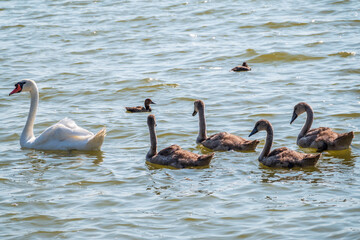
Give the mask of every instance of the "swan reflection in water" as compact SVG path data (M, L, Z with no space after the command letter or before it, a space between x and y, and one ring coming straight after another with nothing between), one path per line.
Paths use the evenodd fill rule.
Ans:
M28 149L24 149L29 151L24 154L29 159L31 159L31 163L35 164L40 163L49 164L53 166L68 165L66 164L80 163L89 162L89 160L92 160L92 163L97 165L102 163L104 159L104 151L79 151L75 150L65 151L51 151ZM62 162L57 162L58 159Z

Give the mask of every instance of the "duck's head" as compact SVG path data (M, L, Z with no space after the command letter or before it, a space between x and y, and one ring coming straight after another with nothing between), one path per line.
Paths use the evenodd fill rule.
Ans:
M201 100L196 100L194 103L194 110L192 116L195 116L199 110L204 108L205 105L203 101Z
M148 98L144 100L146 101L144 102L145 106L149 106L151 104L157 104L150 99Z
M252 131L249 135L249 137L255 134L260 131L265 130L269 127L270 124L271 126L270 122L264 119L262 119L257 122L256 123L253 130Z
M307 108L308 104L304 102L299 102L301 103L296 104L294 107L292 118L290 124L295 121L296 118L300 115L306 111L306 106Z
M15 93L19 93L23 91L23 92L30 91L31 91L31 90L35 84L35 82L33 80L25 79L15 84L15 88L11 93L10 91L9 96Z

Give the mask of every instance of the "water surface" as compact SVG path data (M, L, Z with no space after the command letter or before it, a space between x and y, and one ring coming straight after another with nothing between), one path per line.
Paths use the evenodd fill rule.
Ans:
M0 207L1 239L81 239L85 238L112 239L356 239L360 237L360 143L359 122L360 90L359 43L360 35L360 2L331 0L317 1L175 1L67 1L16 1L5 0L0 3L0 76L0 109L2 113L0 132ZM304 153L294 142L306 117L302 115L290 126L293 106L300 101L306 101L313 107L315 114L314 127L328 126L339 132L354 131L355 137L351 149L338 152L325 152L317 167L306 169L269 169L259 164L257 158L264 144L265 134L260 133L251 138L262 140L255 152L217 152L209 168L176 170L151 166L144 162L150 144L145 114L126 114L124 107L140 105L148 96L157 103L152 110L156 116L159 149L175 144L197 153L209 153L195 144L198 128L198 119L192 115L194 99L202 99L205 103L209 135L224 130L247 138L257 120L265 117L273 124L275 136L273 147L285 146ZM35 125L35 135L65 117L69 117L85 128L96 132L106 125L108 133L100 153L38 151L20 148L19 139L28 114L29 94L8 95L15 83L25 78L36 80L40 93L40 102ZM246 60L252 68L251 72L233 73L228 70Z

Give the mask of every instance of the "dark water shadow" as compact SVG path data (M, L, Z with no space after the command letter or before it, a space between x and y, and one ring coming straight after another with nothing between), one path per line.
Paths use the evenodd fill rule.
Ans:
M350 167L355 167L356 158L357 158L360 156L355 153L353 153L351 148L348 149L335 151L327 151L323 152L323 158L327 159L328 158L330 157L331 161L332 162L344 165Z
M147 161L146 160L146 164L149 170L166 169L178 170L187 169L204 169L209 168L210 165L202 166L198 166L183 168L176 168L171 166L165 165L163 165L151 163Z
M317 173L320 171L318 167L318 165L314 167L309 167L303 168L297 167L289 169L285 168L272 168L262 165L260 167L261 171L261 182L265 183L284 182L304 181L309 182L317 182L316 178L310 177L314 174L312 173Z

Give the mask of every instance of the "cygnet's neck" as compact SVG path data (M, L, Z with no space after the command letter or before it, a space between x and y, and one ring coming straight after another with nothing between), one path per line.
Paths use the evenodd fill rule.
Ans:
M308 105L305 105L305 110L307 114L306 122L305 123L302 128L299 134L297 139L299 140L301 138L309 131L312 125L313 121L313 112L312 108Z
M155 125L148 125L150 134L150 139L151 145L149 150L147 154L147 158L150 158L156 155L157 153L157 138L155 129Z
M273 129L271 124L268 124L266 130L267 133L265 145L259 157L259 161L261 161L269 155L272 146L273 140Z
M206 121L205 118L205 109L204 105L200 105L198 106L199 120L199 131L197 139L197 143L200 143L206 139L207 139Z

